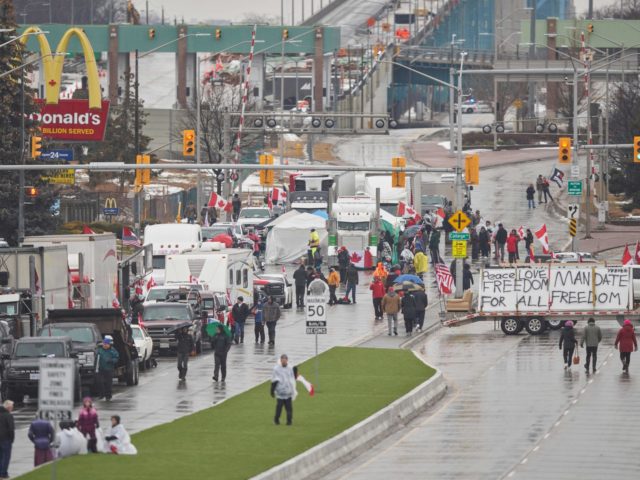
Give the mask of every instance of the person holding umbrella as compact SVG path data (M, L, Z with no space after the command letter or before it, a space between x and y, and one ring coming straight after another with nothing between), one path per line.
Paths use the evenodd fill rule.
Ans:
M179 373L179 380L183 381L186 377L188 366L189 355L190 355L194 348L194 342L192 337L189 333L189 326L184 325L177 329L175 335L177 342L177 366Z
M222 375L221 379L224 383L227 371L226 365L227 355L231 345L231 337L230 333L226 332L224 326L219 323L216 326L216 332L211 341L211 345L214 352L214 360L215 362L213 380L218 382L220 370Z

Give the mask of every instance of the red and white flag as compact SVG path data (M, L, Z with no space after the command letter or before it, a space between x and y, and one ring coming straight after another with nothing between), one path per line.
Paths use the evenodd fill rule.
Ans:
M438 263L435 265L436 279L439 290L442 295L448 295L452 294L453 290L453 278L449 268L446 264L442 263Z
M531 244L529 248L529 262L531 263L535 263L535 257L533 244Z
M408 205L402 201L398 201L397 216L400 217L407 217L411 218L416 222L420 222L421 218L420 214L412 207Z
M272 192L269 192L267 196L267 205L270 211L271 209L272 211L274 205L272 197Z
M543 224L539 229L534 232L535 236L541 244L543 249L543 254L549 254L550 250L549 249L549 243L547 229L546 224Z
M221 196L214 192L212 192L207 207L213 207L229 212L231 211L232 207L231 203L227 201Z
M525 236L525 230L523 226L520 226L517 232L518 232L519 238L522 240L524 240Z
M368 248L363 251L361 250L354 250L350 252L350 260L353 265L357 268L364 269L369 269L373 267L373 256Z
M634 260L630 253L628 246L629 245L625 245L625 248L621 259L622 265L632 265L634 262Z
M83 225L82 230L82 234L84 234L95 235L96 233L87 225Z
M636 243L636 247L634 257L634 262L636 265L640 265L640 241L637 241Z
M433 228L440 228L443 226L446 215L444 209L442 208L438 208L435 213L434 222Z
M282 204L286 204L287 198L287 194L286 190L277 187L273 187L272 191L271 192L271 197L273 204L277 205Z
M124 226L122 232L122 245L126 245L136 247L142 247L141 243L139 239L132 230L128 227Z
M307 391L308 391L310 396L314 396L315 392L313 384L312 384L308 381L303 376L299 374L296 379L298 381L303 384L303 385Z
M225 69L222 62L220 56L217 57L215 67L215 72L219 72Z
M156 286L156 283L153 277L151 276L147 282L146 287L147 291L151 289L152 287Z
M198 277L195 276L191 274L190 273L188 283L196 284L200 282L199 281Z

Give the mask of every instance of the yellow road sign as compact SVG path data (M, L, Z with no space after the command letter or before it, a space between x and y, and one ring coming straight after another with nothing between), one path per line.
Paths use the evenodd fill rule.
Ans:
M575 237L577 233L577 219L573 218L571 220L570 218L569 228L569 232L570 236Z
M75 185L75 169L67 169L58 171L55 175L49 176L41 176L42 180L50 184L58 184Z
M454 258L467 258L467 241L463 240L453 240L452 243L452 254Z
M458 232L460 232L466 228L471 222L469 218L465 213L458 209L448 220L451 226Z

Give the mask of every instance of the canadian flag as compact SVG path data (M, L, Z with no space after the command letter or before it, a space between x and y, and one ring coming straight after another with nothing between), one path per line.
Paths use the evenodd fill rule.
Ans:
M520 226L518 230L518 234L520 239L523 240L525 237L525 230L523 226Z
M208 203L208 207L213 207L229 212L231 211L232 207L231 203L226 201L225 199L214 192L212 192Z
M373 267L373 258L371 252L367 247L364 252L355 250L351 252L350 256L350 260L353 265L357 268L368 269Z
M543 224L539 229L535 231L534 235L542 245L544 254L549 254L549 243L547 229L546 224Z
M535 263L535 257L533 244L531 244L529 248L529 262L531 263Z
M418 222L421 220L421 216L416 212L416 210L402 201L398 202L397 215L399 217L409 217L414 219L414 221Z
M624 265L631 265L634 263L634 259L631 255L627 244L625 247L621 261L623 266Z
M86 234L93 235L97 234L88 226L86 225L83 225L82 230L82 234Z
M146 285L146 289L149 290L153 287L156 286L156 283L153 277L150 277Z
M215 72L218 72L223 70L224 68L223 64L219 56L218 55L215 66Z
M636 247L634 257L634 262L636 265L640 265L640 243L638 240L636 243Z
M440 228L443 226L446 215L444 209L439 207L435 213L436 214L434 218L434 228Z
M197 284L199 281L198 277L195 276L190 274L189 277L189 283L192 283Z
M279 187L273 187L271 194L271 196L272 202L276 205L281 204L279 203L285 204L287 200L287 194L286 190L278 188Z
M305 388L309 393L310 396L314 396L315 393L313 384L312 384L308 381L303 376L299 374L296 379L298 382L302 383Z

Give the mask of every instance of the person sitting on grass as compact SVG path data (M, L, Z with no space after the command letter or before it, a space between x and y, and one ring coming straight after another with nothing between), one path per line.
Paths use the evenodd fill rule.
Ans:
M123 425L122 426L120 416L115 415L111 417L111 428L109 434L105 437L107 453L110 453L123 455L133 455L137 454L137 449L132 443L129 435Z

